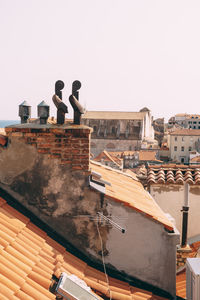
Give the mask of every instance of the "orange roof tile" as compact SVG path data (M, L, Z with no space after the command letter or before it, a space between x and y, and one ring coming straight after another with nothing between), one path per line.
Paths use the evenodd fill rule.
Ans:
M119 168L120 166L121 159L118 158L114 156L110 155L110 153L105 150L101 152L98 156L93 159L94 161L101 162L101 159L104 159L104 161L108 161L113 163L117 165Z
M147 180L149 184L182 184L187 181L188 184L199 185L200 183L200 169L198 165L189 165L191 166L183 165L170 164L166 165L152 165L148 167L148 171Z
M4 135L0 134L0 144L1 146L5 146L7 142L7 137Z
M177 135L183 136L181 135L188 136L200 136L200 129L180 129L173 131L170 133L170 135L174 135L179 136Z
M139 151L139 160L146 161L152 161L157 160L156 155L157 152L155 151Z
M172 231L173 229L173 224L169 220L161 209L153 199L149 193L145 190L140 182L135 180L135 179L127 174L102 165L92 161L91 162L90 166L93 172L94 171L101 174L103 180L108 181L112 185L106 185L106 196L111 198L117 201L121 202L130 207L145 214L152 219L157 221L162 224L167 228Z
M55 295L48 290L51 284L52 275L59 277L63 271L69 274L74 274L85 281L96 293L109 297L111 295L112 299L127 300L166 299L153 295L149 292L132 287L128 283L109 277L109 287L108 287L105 274L95 269L90 267L84 262L65 250L65 248L53 240L42 230L30 222L30 220L6 203L4 199L0 198L0 211L1 215L0 222L2 222L0 229L1 234L0 245L0 299L25 300L34 300L38 299L47 300L56 299Z

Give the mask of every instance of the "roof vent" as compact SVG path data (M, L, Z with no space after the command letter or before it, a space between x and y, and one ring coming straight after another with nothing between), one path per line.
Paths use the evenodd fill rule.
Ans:
M56 290L57 294L61 295L64 299L73 300L98 300L99 298L92 293L90 287L88 287L86 283L82 280L80 280L77 276L73 275L67 275L67 274L63 272L59 280Z

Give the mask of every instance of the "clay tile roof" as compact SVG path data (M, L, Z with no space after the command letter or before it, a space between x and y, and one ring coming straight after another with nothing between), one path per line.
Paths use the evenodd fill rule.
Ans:
M139 160L142 161L153 161L157 160L156 155L157 151L139 151Z
M177 129L179 130L172 131L170 134L170 135L183 136L183 135L186 136L200 136L200 129Z
M195 156L197 157L193 157L190 161L191 162L195 163L193 162L198 162L199 164L200 160L200 156Z
M138 289L125 282L109 277L109 287L107 283L105 274L89 266L84 262L65 250L66 249L52 239L42 230L30 222L30 220L8 205L4 199L0 198L0 281L0 299L25 300L34 300L38 299L47 300L55 300L56 296L48 290L52 282L52 274L58 278L63 271L69 274L73 274L83 280L95 291L95 295L100 299L105 296L109 297L111 295L112 299L129 300L137 300L158 299L160 298L147 291Z
M166 216L148 192L145 190L140 182L135 180L131 177L124 173L102 165L95 162L91 161L90 168L91 166L91 170L101 174L103 180L107 181L112 185L106 185L106 193L105 191L106 196L112 199L122 203L127 206L131 207L131 208L140 212L146 214L146 216L151 218L162 224L170 230L173 230L173 225Z
M199 166L191 165L190 166L184 165L169 164L167 165L152 165L148 166L147 175L147 182L150 184L182 184L186 182L193 185L200 185L200 171ZM166 176L161 176L160 174L164 174Z
M104 161L108 161L113 163L115 164L119 167L120 167L121 159L120 159L106 151L107 150L105 150L101 152L98 156L93 159L94 161L101 162L101 159L104 159Z
M0 144L1 146L5 146L7 143L7 137L4 135L0 134Z

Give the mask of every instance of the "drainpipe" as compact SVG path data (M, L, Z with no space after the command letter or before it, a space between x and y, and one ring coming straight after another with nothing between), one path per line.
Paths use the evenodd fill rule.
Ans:
M188 219L189 203L189 196L188 198L189 190L189 185L190 184L186 183L184 185L184 204L182 208L183 215L182 222L182 237L181 248L183 248L187 246L187 235L188 223Z

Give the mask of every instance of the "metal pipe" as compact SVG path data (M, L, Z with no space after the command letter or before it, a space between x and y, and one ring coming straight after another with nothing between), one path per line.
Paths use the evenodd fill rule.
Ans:
M188 223L188 219L189 203L189 195L188 197L189 191L189 186L186 182L184 185L184 206L182 208L183 215L182 220L182 236L181 247L183 248L187 246L187 239Z

